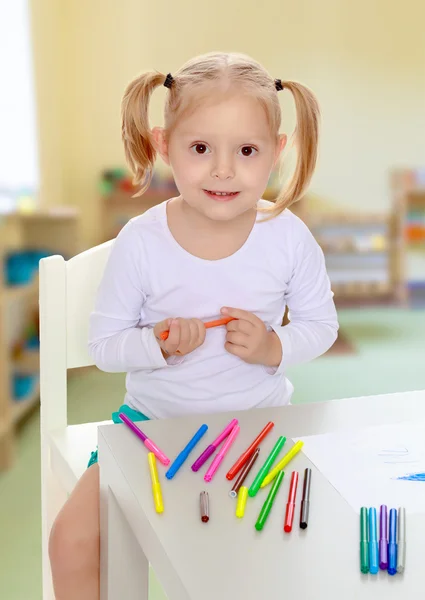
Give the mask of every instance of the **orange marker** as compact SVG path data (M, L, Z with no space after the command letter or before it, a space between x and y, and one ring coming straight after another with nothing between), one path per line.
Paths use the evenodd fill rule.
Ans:
M220 326L227 325L230 321L235 320L237 320L233 317L228 317L224 318L208 322L205 323L205 328L207 329ZM165 341L168 338L169 334L169 330L165 330L167 331L163 331L160 335L161 340Z

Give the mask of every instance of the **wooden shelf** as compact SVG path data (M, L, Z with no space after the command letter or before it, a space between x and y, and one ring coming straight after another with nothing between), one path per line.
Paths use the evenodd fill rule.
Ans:
M13 423L17 423L23 418L39 403L40 397L40 387L38 382L33 392L33 393L28 396L28 398L17 401L13 401L12 414L12 419Z
M9 424L5 420L1 420L0 423L0 441L2 437L9 432L10 428Z
M13 366L15 371L22 373L30 374L39 372L40 354L38 350L25 350L21 358L15 361Z
M355 227L359 226L372 228L378 226L378 227L389 224L389 218L387 214L367 213L363 214L346 212L342 213L338 212L330 211L329 212L312 216L310 224L311 229L331 227Z
M365 257L385 255L389 254L387 250L334 250L328 249L322 246L322 249L326 257L327 256L340 256L344 257L348 256Z
M11 251L39 250L47 254L58 254L68 258L76 255L84 249L80 239L80 221L79 210L74 207L61 206L23 214L17 212L0 221L0 438L0 469L10 468L16 455L15 448L18 423L28 415L32 410L36 410L40 400L39 373L39 352L35 350L25 350L18 356L12 348L25 347L25 338L30 335L30 329L34 327L35 307L38 297L39 280L36 276L28 285L7 285L4 279L3 265ZM19 400L12 399L10 391L15 373L34 375L33 392L26 397ZM10 310L17 304L17 310Z
M38 293L38 276L34 280L27 284L23 285L9 285L5 287L5 298L10 302L20 301L18 300L31 298Z

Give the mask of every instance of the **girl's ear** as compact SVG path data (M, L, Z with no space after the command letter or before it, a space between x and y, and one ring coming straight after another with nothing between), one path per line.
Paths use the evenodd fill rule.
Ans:
M167 142L164 128L160 127L153 127L152 132L153 140L155 148L165 163L168 165L170 164L168 152L168 142Z
M287 142L287 135L285 134L280 134L279 137L276 149L276 153L275 157L274 166L276 166L281 154L284 150L286 146Z

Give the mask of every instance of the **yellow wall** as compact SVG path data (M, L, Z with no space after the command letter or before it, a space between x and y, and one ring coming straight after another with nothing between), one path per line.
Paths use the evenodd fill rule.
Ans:
M337 0L265 0L261 3L244 0L218 0L206 3L188 0L144 2L137 0L33 0L33 29L40 122L40 145L43 185L42 201L46 203L67 202L81 206L84 217L84 234L88 243L97 242L99 213L97 186L98 174L103 168L123 164L119 112L122 93L128 81L141 70L155 68L163 72L174 71L190 56L215 49L247 52L262 62L273 76L304 81L318 94L323 113L323 133L319 167L313 183L314 191L342 203L380 211L388 206L387 169L395 164L422 164L425 156L425 47L422 29L425 18L425 7L421 0L405 0L402 5L384 0L359 0L352 2ZM290 99L283 94L284 128L293 127L293 111ZM157 92L152 107L153 121L161 120L162 90Z

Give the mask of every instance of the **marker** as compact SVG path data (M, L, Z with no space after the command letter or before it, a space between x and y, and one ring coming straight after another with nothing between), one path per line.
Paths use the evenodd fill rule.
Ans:
M264 439L273 428L275 423L269 422L260 433L257 437L247 449L239 458L231 468L227 474L226 477L230 482L235 476L246 463Z
M254 453L244 467L236 481L232 489L229 493L230 497L236 498L240 489L252 468L256 461L258 457L260 452L260 448L257 448Z
M361 572L365 574L369 573L369 538L368 534L369 530L368 523L368 510L366 507L362 507L360 513L360 560Z
M262 488L266 486L275 478L279 471L281 471L296 455L300 451L304 444L302 441L298 441L289 451L269 474L265 478L261 485Z
M375 508L370 508L369 511L369 570L371 574L377 574L379 570L379 553L377 537L377 514Z
M164 508L161 488L159 480L156 462L156 458L154 452L148 452L148 461L152 484L152 489L155 508L157 513L164 513Z
M380 528L379 551L379 566L381 570L388 570L388 520L387 505L381 505L380 510Z
M248 488L243 486L239 489L237 504L236 509L236 517L239 518L243 518L247 501L248 495Z
M199 442L208 430L208 426L204 423L195 434L186 446L178 455L166 473L166 478L170 480L172 479L183 464L187 459L190 453L193 449Z
M238 423L238 419L233 419L225 428L215 440L206 449L198 458L191 467L192 471L197 472L210 457L217 449L218 447L229 434Z
M391 509L389 519L389 533L388 556L388 573L391 575L395 575L397 572L397 545L396 541L397 529L397 513L396 509Z
M296 496L298 483L298 472L294 471L292 472L290 488L286 510L284 528L285 533L290 533L292 530L293 521L294 517L296 500Z
M225 317L227 318L223 318L204 323L206 329L222 326L226 325L233 320L237 320L233 317ZM169 330L164 330L166 331L161 332L160 337L163 341L167 340L169 336Z
M123 413L119 413L119 417L123 423L125 423L143 442L146 447L152 452L153 452L160 462L166 466L170 465L170 459L152 442L128 416Z
M201 521L206 524L209 520L209 497L208 492L204 491L203 490L200 494L200 505Z
M214 459L206 473L203 479L207 482L210 482L230 448L232 444L237 436L240 430L240 426L236 425L231 432L223 446Z
M311 469L306 467L304 474L303 493L301 505L300 516L300 528L304 530L308 527L309 510L310 502L311 475Z
M261 531L263 528L270 512L274 501L284 476L284 472L282 470L276 478L274 483L270 490L266 500L262 508L257 521L255 527L257 531Z
M405 508L400 507L398 513L398 541L397 564L397 572L401 574L404 573L405 568L406 548L406 513Z
M273 449L266 460L264 464L261 468L249 489L249 496L252 497L256 496L260 487L270 468L276 458L284 445L286 441L286 437L280 436L277 441Z

